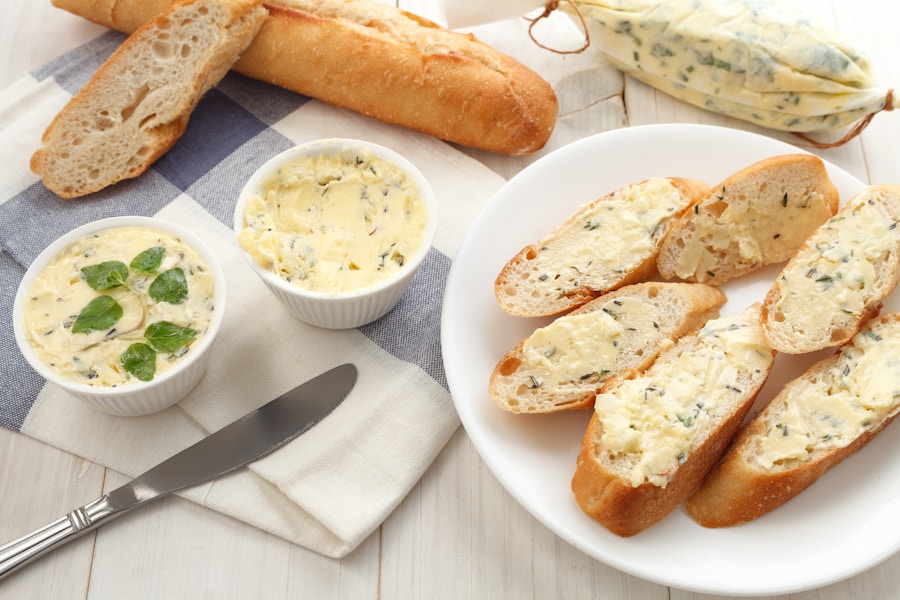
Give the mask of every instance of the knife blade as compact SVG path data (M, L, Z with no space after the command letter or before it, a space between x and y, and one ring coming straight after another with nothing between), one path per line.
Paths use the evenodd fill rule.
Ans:
M153 500L213 479L246 465L273 452L304 433L328 415L345 399L356 383L358 369L352 364L347 363L327 371L289 391L169 458L122 486L38 529L0 547L0 580L37 558L95 528L113 518Z

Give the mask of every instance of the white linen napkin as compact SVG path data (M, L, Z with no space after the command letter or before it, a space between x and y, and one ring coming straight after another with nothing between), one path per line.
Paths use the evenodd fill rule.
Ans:
M227 297L225 319L203 380L180 404L153 415L134 418L115 417L95 411L32 373L11 342L11 293L2 297L3 363L0 397L2 425L133 477L185 447L319 373L344 362L354 362L359 370L359 382L341 406L317 426L275 453L232 474L182 493L186 498L328 556L341 557L353 550L383 521L413 487L460 424L444 380L439 347L440 305L449 264L469 224L505 181L501 177L444 142L378 122L231 74L198 106L184 139L148 173L83 200L61 201L46 190L28 169L28 157L37 147L44 128L71 93L73 73L88 72L121 40L112 32L67 55L0 95L0 236L1 286L13 290L29 262L58 235L88 221L116 214L153 214L190 228L217 254L226 273ZM257 278L240 253L228 223L241 184L257 166L289 145L324 137L352 137L382 144L409 158L429 180L439 201L440 223L435 246L400 305L376 324L349 331L322 330L293 319Z

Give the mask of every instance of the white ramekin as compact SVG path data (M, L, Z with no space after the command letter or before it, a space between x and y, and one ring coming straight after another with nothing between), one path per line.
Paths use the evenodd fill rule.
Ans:
M239 233L245 226L243 214L247 199L258 192L263 181L279 167L300 157L335 153L354 148L366 150L399 167L415 182L428 212L425 234L418 250L392 277L365 288L353 291L329 293L307 290L284 280L277 274L263 267L249 254L243 253L251 267L273 294L297 319L319 327L331 329L346 329L358 327L376 320L391 310L399 301L433 245L438 219L437 203L432 189L422 173L409 161L394 151L373 143L354 139L331 138L307 143L290 148L267 161L249 179L242 190L235 206L234 219L235 234Z
M86 224L57 239L38 256L27 270L19 286L14 303L13 320L15 338L25 359L43 378L100 411L119 416L138 416L153 413L175 404L191 391L205 373L213 343L223 321L226 295L224 274L216 257L197 236L182 227L158 218L135 216L123 216L103 219ZM175 235L200 254L212 270L214 278L214 297L215 307L209 329L188 355L174 367L148 381L114 387L92 386L71 381L59 375L40 360L27 340L22 322L23 300L34 281L48 264L62 251L79 239L96 232L116 227L130 227L134 226L154 228Z

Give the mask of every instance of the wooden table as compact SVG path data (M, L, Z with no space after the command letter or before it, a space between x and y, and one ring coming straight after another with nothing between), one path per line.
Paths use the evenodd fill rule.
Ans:
M458 431L413 491L374 534L342 561L326 558L176 497L164 499L111 523L0 582L1 598L372 598L622 598L649 600L687 600L700 595L644 581L604 565L569 545L536 521L501 487L483 463L463 429ZM522 33L521 22L506 22L476 29L475 34L525 62L552 82L561 100L560 122L549 150L586 135L623 126L676 122L720 124L752 130L750 126L695 109L608 69L591 78L568 76L585 56L562 57L540 50ZM125 482L121 475L8 430L0 429L0 488L4 492L0 536L5 541L41 525ZM101 33L103 29L51 6L48 0L7 0L0 26L0 89L5 89L34 68ZM900 83L900 39L896 34L900 8L887 0L804 0L798 2L866 49L885 83ZM866 182L900 184L900 117L882 113L859 138L842 147L818 153ZM795 600L862 598L877 599L900 598L900 554L851 579L822 589L790 596ZM534 160L471 153L507 178ZM425 0L401 0L401 7L441 21L442 3ZM424 544L422 532L445 531L444 544Z

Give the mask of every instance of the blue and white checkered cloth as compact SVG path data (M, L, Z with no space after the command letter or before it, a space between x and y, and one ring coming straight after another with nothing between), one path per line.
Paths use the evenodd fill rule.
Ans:
M0 95L0 421L2 425L133 477L202 437L331 366L352 360L360 369L360 380L349 398L327 419L284 449L232 475L184 492L183 496L328 556L343 556L365 539L409 492L459 425L443 374L439 338L441 300L451 260L468 225L505 181L486 167L443 142L351 113L239 75L229 73L199 104L182 139L145 174L82 199L63 201L47 190L27 166L49 121L125 38L121 34L109 32L47 64ZM148 417L122 418L98 413L42 379L27 364L16 346L11 321L13 299L22 274L35 257L58 236L80 225L106 216L156 215L188 226L218 254L227 273L228 302L224 324L204 379L181 404ZM375 323L352 331L325 331L293 320L256 278L238 250L230 226L236 195L252 172L273 155L297 143L328 137L366 138L407 156L427 176L438 197L442 223L432 252L397 308ZM61 513L75 507L60 506Z

